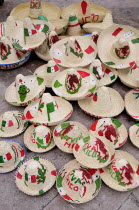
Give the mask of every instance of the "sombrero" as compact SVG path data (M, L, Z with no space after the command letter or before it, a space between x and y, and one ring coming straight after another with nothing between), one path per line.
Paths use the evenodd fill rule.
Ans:
M101 118L106 117L113 117L119 115L124 109L124 102L121 96L115 89L106 87L102 86L104 87L99 87L93 94L92 92L92 97L87 98L82 100L79 100L78 103L81 109L89 115Z
M125 96L125 108L128 114L134 119L138 121L139 121L139 89L132 89L132 90L128 92Z
M31 159L27 160L18 168L16 173L15 180L16 185L18 188L20 190L26 194L33 196L45 194L44 193L47 191L53 186L56 180L56 169L54 165L49 161L48 160L35 156L37 157L32 157Z
M56 125L65 121L70 117L73 111L72 105L68 102L60 97L52 96L48 93L44 93L42 97L42 99L39 99L35 102L28 105L24 111L24 112L26 119L27 119L34 124L40 125L44 125L49 126Z
M97 53L97 49L96 45L92 39L92 37L90 36L73 36L75 37L71 37L65 38L56 43L51 47L50 51L50 55L53 60L60 65L66 67L81 67L89 65L95 58Z
M113 83L117 78L117 71L115 69L108 67L104 64L98 59L95 59L91 64L89 68L90 72L92 73L94 77L97 82L97 86L100 87L100 86L109 85Z
M124 69L129 67L133 65L134 62L136 62L138 54L139 48L139 31L136 29L132 27L125 25L121 25L115 24L101 32L97 43L98 49L98 53L99 57L103 63L110 67L120 69Z
M26 121L24 116L22 112L18 111L8 111L4 113L0 116L0 137L11 137L16 136L23 132L27 127L28 126L28 122Z
M68 100L76 100L83 99L88 96L95 90L96 86L96 82L93 76L87 69L81 68L76 68L74 69L70 68L72 69L67 69L63 71L58 73L53 80L52 84L52 88L56 95L63 97Z
M25 150L24 146L20 143L16 141L11 140L7 140L5 141L0 141L0 173L5 173L13 171L16 168L21 164L25 157Z
M93 199L98 193L101 188L101 181L100 174L98 170L94 169L87 168L83 166L74 159L75 160L72 160L62 167L58 173L56 181L56 186L58 191L62 198L71 203L75 203L78 204L87 202Z
M23 76L22 74L18 74L16 77L15 82L14 82L6 89L5 96L6 101L11 104L17 106L25 106L31 103L31 102L36 100L41 97L45 90L45 81L44 79L40 77L35 75Z
M106 13L110 13L111 11L105 8L95 4L89 2L89 0L83 0L79 3L73 4L67 7L63 8L62 9L61 17L64 19L68 19L69 15L72 13L74 13L77 17L80 23L83 24L89 22L99 22L103 20L106 14Z
M30 150L34 152L41 153L47 152L48 151L52 149L55 145L52 134L52 132L48 127L41 125L40 125L36 127L33 125L31 125L26 131L24 134L24 143L26 147Z
M101 118L103 119L96 120L90 127L90 135L94 137L98 137L101 138L101 136L106 138L108 140L113 143L115 148L119 148L120 147L127 141L128 135L126 127L119 121L117 119L111 118Z
M59 149L67 153L73 153L73 147L75 143L79 141L79 140L88 136L89 134L87 128L83 125L77 122L73 121L66 121L65 123L57 125L54 130L53 133L53 137L56 144Z
M33 18L37 18L40 15L42 15L48 18L50 19L48 20L58 19L60 18L61 10L60 8L53 4L46 2L41 2L41 0L31 0L30 3L24 3L20 4L13 9L10 14L12 16L16 19L22 20L27 17Z
M134 125L129 128L129 136L132 143L138 148L139 148L139 123L138 123Z
M124 151L123 151L120 150L115 152L115 156L114 159L110 165L102 169L100 169L101 175L101 177L105 184L109 186L111 188L118 191L127 191L132 190L137 187L139 186L139 162L130 154Z
M76 143L75 144L73 148L73 153L77 161L84 166L88 167L89 168L94 168L96 169L104 167L111 163L114 157L115 153L114 145L104 137L96 137L90 136L89 140L85 138L80 140Z

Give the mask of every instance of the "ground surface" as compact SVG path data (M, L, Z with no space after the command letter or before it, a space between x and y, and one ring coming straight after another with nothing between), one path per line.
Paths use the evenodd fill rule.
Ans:
M83 210L87 209L92 210L99 210L103 209L116 210L139 210L139 187L131 192L127 192L121 193L113 190L103 184L100 192L97 197L90 202L80 205L69 204L60 197L57 191L55 186L48 192L42 196L38 197L31 197L26 195L18 190L15 185L14 181L15 171L8 174L0 175L0 210L67 210L71 210L75 209L79 210ZM113 13L115 23L128 24L139 29L139 0L114 0L116 1L108 0L94 0L94 3L110 8ZM36 68L45 63L45 62L35 56L34 53L26 64L19 68L11 71L0 71L0 114L6 111L11 110L23 110L23 108L17 108L10 105L6 102L4 98L4 94L6 89L14 80L15 76L19 73L26 75L31 74L35 71ZM73 159L73 155L67 154L61 151L57 148L55 148L47 153L40 155L51 161L56 167L58 171L64 164ZM74 112L70 120L75 120L84 124L88 128L95 119L87 115L80 110L77 104L77 102L73 102ZM8 15L13 8L20 3L26 2L26 0L5 0L3 6L0 6L0 22L5 20ZM127 142L121 149L130 153L136 157L139 161L139 154L138 149L134 147L129 140ZM127 129L135 123L124 111L121 115L116 118L122 121L126 125ZM126 87L118 80L111 86L114 88L124 97L125 93L130 89ZM66 6L71 3L78 2L78 0L67 1L57 0L48 0L48 2L54 3L59 6ZM14 139L23 142L23 135L13 138ZM34 153L27 151L27 159L35 154Z

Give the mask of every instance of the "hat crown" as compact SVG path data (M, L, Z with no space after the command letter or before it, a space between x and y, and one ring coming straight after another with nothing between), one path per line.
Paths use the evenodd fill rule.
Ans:
M41 166L39 162L35 160L32 160L28 162L25 170L29 175L38 175L38 168L41 168Z
M111 26L113 23L112 13L106 13L106 14L103 20L102 24L104 25Z
M60 40L60 39L55 31L51 31L48 38L49 40L49 48L51 48L53 44L54 44Z
M82 138L82 132L78 126L70 124L67 124L67 126L63 126L65 127L61 130L60 135L62 137L66 139L66 136L68 136L68 138L71 138L67 140L69 141L70 139L72 143L73 140L75 140L74 144L76 141L77 140L78 140Z
M81 28L78 20L76 15L72 13L69 17L69 22L67 32L68 35L71 36L79 35L80 34L82 29Z
M99 59L95 59L92 63L90 67L90 69L96 77L96 78L100 80L100 79L104 77L105 71L104 73L104 69L100 60Z
M10 37L10 34L14 31L16 26L16 22L14 18L12 16L8 16L6 22L6 27L5 32L6 36Z
M30 18L26 17L28 18L26 18L23 20L23 24L24 28L29 29L35 29L33 24Z
M12 151L12 147L11 146L8 142L4 141L1 141L0 144L0 156L5 155L7 153L11 152Z
M60 71L60 70L57 64L52 60L48 61L48 63L46 69L47 73L52 73Z
M35 138L39 147L43 148L45 147L50 143L51 139L51 132L49 128L45 126L41 125L37 127L36 128L33 133L34 133Z
M38 16L42 14L41 0L31 0L30 3L30 5L29 16L33 18L37 18Z
M114 43L112 48L113 48L115 54L118 58L123 59L127 58L130 53L130 48L129 43L125 40L127 39L122 38L118 40Z

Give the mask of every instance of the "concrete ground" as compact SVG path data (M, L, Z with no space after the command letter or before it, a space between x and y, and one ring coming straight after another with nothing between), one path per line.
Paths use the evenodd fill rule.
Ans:
M77 205L71 204L62 199L58 193L55 186L49 191L43 195L38 197L31 197L19 191L16 187L14 181L15 171L8 174L0 174L0 210L67 210L83 210L87 209L92 210L107 210L105 209L114 210L139 210L139 188L129 192L118 192L111 189L104 184L103 183L102 188L98 195L91 201L85 204ZM128 24L139 29L139 0L114 0L116 1L108 0L94 0L93 2L108 8L113 12L114 19L115 23ZM25 75L32 74L35 70L39 66L44 64L45 62L40 59L33 53L28 62L22 66L14 70L10 71L0 71L0 114L6 111L11 110L23 110L23 108L18 107L14 107L10 105L5 101L4 96L5 91L8 86L13 82L16 75L20 73ZM73 155L66 154L55 147L54 149L40 156L49 159L55 165L58 171L64 164L73 159ZM83 123L88 129L91 124L96 119L89 116L82 112L82 110L78 107L77 102L73 102L74 112L69 120L74 120ZM21 3L26 2L26 0L5 0L3 6L0 6L0 22L5 21L6 17L10 14L10 11L17 5ZM121 149L130 153L136 157L139 161L139 153L137 148L132 145L129 139L126 143ZM124 123L127 129L136 122L130 118L124 111L121 115L117 117L120 121ZM119 91L123 98L129 89L121 83L118 78L112 87ZM59 6L66 6L72 3L78 2L78 0L66 1L68 0L48 0L48 2L54 3ZM18 140L19 142L23 142L23 134L13 138L14 140ZM28 158L36 154L27 150L27 158ZM49 88L47 91L50 92Z

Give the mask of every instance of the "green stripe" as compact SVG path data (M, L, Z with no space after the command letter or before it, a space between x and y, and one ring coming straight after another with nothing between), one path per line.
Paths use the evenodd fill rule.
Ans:
M43 20L47 22L48 22L48 19L42 15L39 15L38 18L38 20Z
M139 38L131 40L133 44L139 43Z
M25 173L25 180L28 181L28 175L29 174Z
M51 67L47 67L47 72L50 73L51 73Z
M123 124L117 120L113 118L111 118L112 123L117 127L115 128L118 128Z
M29 36L29 34L28 29L24 28L24 36Z
M115 63L111 61L109 62L105 62L106 65L115 65Z
M54 87L57 88L63 85L57 80L56 80L54 84Z
M39 191L39 195L45 194L44 193L44 191L42 189Z
M3 156L0 156L0 163L4 163Z
M61 128L64 129L69 126L70 126L70 123L65 123L61 125Z
M69 18L69 22L70 20L71 22L77 20L77 17L75 16L70 16Z
M56 185L57 185L57 189L58 188L62 187L62 183L63 177L60 175L58 175Z

